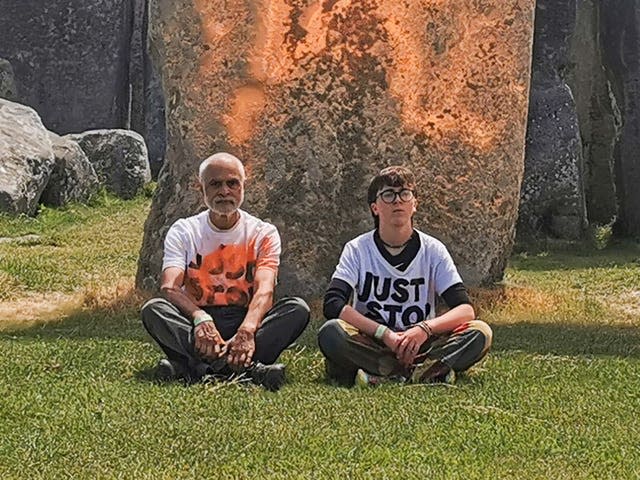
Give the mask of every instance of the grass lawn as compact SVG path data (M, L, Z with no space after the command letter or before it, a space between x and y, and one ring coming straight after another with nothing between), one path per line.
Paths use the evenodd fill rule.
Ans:
M0 237L22 237L22 242L0 243L0 479L65 478L433 478L640 479L640 245L623 243L604 250L578 249L520 253L513 256L504 283L494 289L473 291L481 317L494 327L494 347L487 360L452 386L412 386L384 385L374 390L340 389L324 384L322 360L313 340L319 317L296 348L284 353L290 381L279 393L233 384L211 386L154 383L152 369L161 355L144 333L136 313L140 299L131 288L143 226L150 203L146 197L124 202L102 195L91 208L76 206L61 210L45 209L36 219L0 217Z

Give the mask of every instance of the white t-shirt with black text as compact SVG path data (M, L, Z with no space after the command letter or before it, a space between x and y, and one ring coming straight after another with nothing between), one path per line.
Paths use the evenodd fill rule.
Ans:
M404 331L418 322L435 317L435 296L441 294L452 285L463 282L449 253L443 243L433 237L416 230L420 240L420 248L416 256L404 271L399 270L388 263L382 255L374 241L374 230L357 237L346 244L332 278L339 279L346 282L354 289L352 306L357 311L367 317L385 325L395 331Z

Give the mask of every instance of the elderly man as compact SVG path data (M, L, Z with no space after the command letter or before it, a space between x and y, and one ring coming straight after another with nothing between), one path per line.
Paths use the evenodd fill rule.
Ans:
M194 216L176 221L168 231L165 242L161 282L162 297L149 300L142 309L143 325L167 356L158 363L157 376L162 379L183 378L189 381L198 381L211 374L216 378L241 374L270 390L278 390L285 381L284 365L274 363L282 351L304 331L309 319L309 307L299 298L284 298L272 304L281 249L280 238L275 226L260 220L240 209L244 196L245 171L241 162L229 153L216 153L202 162L199 169L199 183L206 210Z
M326 359L327 376L339 384L349 386L354 384L373 385L389 380L420 382L453 382L456 372L464 371L484 357L491 345L492 333L488 325L476 319L465 288L449 253L440 241L414 228L412 219L417 207L415 178L410 170L400 166L384 168L371 182L368 191L368 203L376 228L346 243L325 297L324 314L328 320L321 328L318 335L319 346ZM450 310L440 315L435 313L435 294L442 296Z

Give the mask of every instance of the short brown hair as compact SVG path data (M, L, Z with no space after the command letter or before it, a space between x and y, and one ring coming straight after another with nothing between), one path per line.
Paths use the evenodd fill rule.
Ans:
M376 202L378 192L381 188L386 186L395 187L406 187L414 190L414 196L416 193L416 184L415 177L412 171L403 166L396 165L387 167L383 169L372 179L368 188L367 196L368 206ZM378 228L379 224L379 220L377 216L372 213L374 220L375 227Z

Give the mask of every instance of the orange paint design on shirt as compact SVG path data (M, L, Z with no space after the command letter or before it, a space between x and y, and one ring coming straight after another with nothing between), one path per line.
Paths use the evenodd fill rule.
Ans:
M221 245L218 249L203 257L199 253L196 257L196 261L189 264L185 276L185 290L195 301L198 306L224 306L233 305L248 307L253 295L253 287L256 265L255 240L246 245L237 244Z

